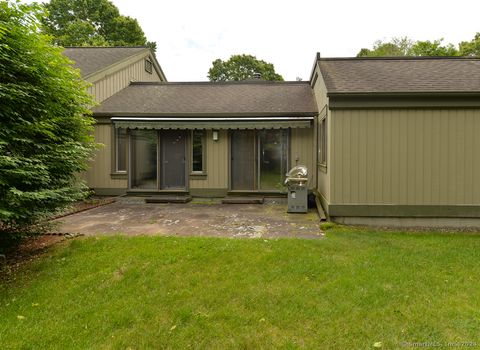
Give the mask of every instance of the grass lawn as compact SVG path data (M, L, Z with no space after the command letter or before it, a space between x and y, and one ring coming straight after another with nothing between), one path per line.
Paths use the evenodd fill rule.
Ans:
M282 240L155 237L120 237L76 239L55 246L45 255L26 265L8 282L0 282L0 340L2 348L110 349L191 348L219 349L232 348L267 348L372 349L375 345L384 349L408 348L414 342L450 349L459 342L475 342L480 347L480 236L471 234L396 233L337 227L329 230L324 240Z

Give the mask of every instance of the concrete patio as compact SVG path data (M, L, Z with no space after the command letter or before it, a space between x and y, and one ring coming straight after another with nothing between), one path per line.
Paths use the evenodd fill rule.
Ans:
M59 224L57 231L64 233L77 233L87 235L121 234L134 235L157 235L200 236L208 236L240 238L278 238L282 237L315 239L323 237L320 227L320 221L315 209L310 209L307 214L292 214L286 213L286 203L285 199L268 200L263 204L221 204L219 200L200 199L184 204L145 204L143 198L122 197L114 203L67 216L57 220Z

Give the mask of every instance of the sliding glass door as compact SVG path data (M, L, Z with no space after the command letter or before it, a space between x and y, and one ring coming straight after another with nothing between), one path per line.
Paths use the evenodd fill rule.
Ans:
M130 130L130 189L137 190L186 190L186 139L187 135L186 131L180 130Z
M234 190L253 190L255 187L255 173L256 175L255 166L255 162L256 158L255 153L255 130L236 130L232 132L231 143L231 188Z
M157 178L157 163L158 159L157 150L157 144L158 136L156 130L131 130L130 133L130 153L131 189L157 189L158 185Z
M287 132L286 130L263 130L258 132L258 140L259 160L258 164L259 172L259 188L263 190L281 190L282 188L286 172L288 171L287 166L288 147Z
M170 130L161 132L160 136L161 144L161 157L162 161L161 166L161 189L167 190L180 189L185 189L186 185L186 133L181 130Z
M281 190L285 175L288 169L288 130L280 129L270 129L266 130L235 130L231 132L231 190Z

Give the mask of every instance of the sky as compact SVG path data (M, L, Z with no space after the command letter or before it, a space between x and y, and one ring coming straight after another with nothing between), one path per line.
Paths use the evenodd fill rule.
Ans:
M444 42L456 44L461 41L472 40L476 32L480 32L480 0L360 0L356 1L336 0L243 0L239 1L221 0L113 0L122 14L137 18L149 41L157 42L157 58L169 81L205 81L213 60L218 58L225 60L234 54L250 54L274 64L276 72L282 75L285 80L309 79L316 52L320 52L322 57L334 57L355 56L362 47L371 48L376 40L389 40L393 37L407 36L414 40L430 40L444 38Z

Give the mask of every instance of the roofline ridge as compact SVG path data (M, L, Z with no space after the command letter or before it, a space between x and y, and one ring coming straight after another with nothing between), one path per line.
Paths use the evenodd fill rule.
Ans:
M134 81L130 82L130 85L142 86L143 85L208 85L212 86L239 85L305 85L309 85L309 81L271 81L259 80L261 81L253 80L246 80L244 81L224 81L220 82L204 81L189 81L167 82L152 82L144 81L146 82L138 81Z
M320 61L351 61L372 60L372 61L379 60L386 60L386 61L390 60L394 61L407 60L480 60L480 56L376 56L374 57L322 57L317 60Z

